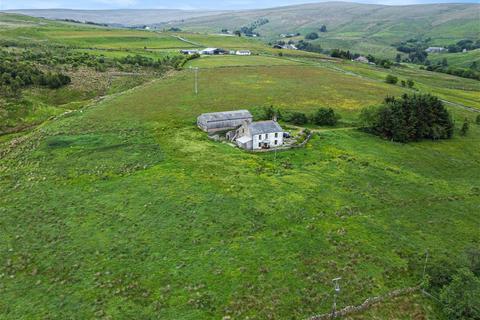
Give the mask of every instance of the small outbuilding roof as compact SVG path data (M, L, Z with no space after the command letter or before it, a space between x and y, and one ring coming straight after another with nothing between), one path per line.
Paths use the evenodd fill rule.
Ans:
M229 111L210 113L205 113L200 115L199 118L208 122L212 121L233 120L237 120L249 118L250 120L252 117L251 113L247 110L236 110L234 111Z
M276 122L272 120L268 120L270 121L264 121L254 122L250 124L249 123L249 128L252 135L259 134L270 133L279 132L283 132L283 130L280 125Z
M252 140L252 138L248 136L243 136L239 138L238 137L237 141L243 144L244 144Z

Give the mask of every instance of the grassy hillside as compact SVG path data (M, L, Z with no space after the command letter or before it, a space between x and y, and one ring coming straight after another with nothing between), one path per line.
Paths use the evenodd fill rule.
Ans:
M331 278L342 276L342 290L337 306L359 304L369 297L420 283L427 248L433 260L441 255L453 260L468 246L479 242L480 185L478 181L480 126L473 123L480 107L480 82L422 70L410 65L388 69L301 52L286 52L283 57L256 40L185 32L174 38L169 34L101 28L90 29L38 19L0 16L10 28L0 30L0 40L19 42L6 50L24 50L23 45L41 46L43 42L65 46L67 51L86 53L107 59L133 54L157 58L173 54L171 39L231 48L252 47L257 55L204 57L188 62L184 68L148 77L136 84L132 75L125 75L112 83L104 73L88 66L88 74L79 73L71 85L54 90L31 86L22 93L27 100L41 101L43 107L71 105L72 112L44 122L30 131L0 136L0 314L0 318L113 319L299 319L330 311L332 300ZM199 113L246 108L253 111L269 106L309 113L321 106L332 107L342 118L338 127L310 127L316 132L305 148L275 153L252 154L212 140L195 126ZM381 103L384 98L411 92L431 92L445 100L456 122L454 139L403 144L386 141L356 129L361 108ZM379 319L440 318L434 301L424 296L403 297L377 306L351 319ZM415 81L414 90L385 83L387 73ZM86 101L74 93L78 89L94 98L102 87L104 99ZM189 66L199 66L199 95L193 93L194 75ZM471 130L465 137L458 134L464 118L469 119ZM139 43L149 38L159 49L144 50ZM85 102L74 108L71 101Z
M306 111L320 104L332 105L346 117L353 116L360 106L378 102L387 93L395 93L389 87L368 81L348 87L349 76L338 76L345 87L329 87L327 83L334 73L320 69L295 69L292 65L264 68L224 68L202 72L201 92L197 98L191 91L192 75L185 71L42 127L1 160L2 259L3 282L1 307L7 317L70 316L89 318L96 316L201 319L219 318L224 316L262 318L304 317L330 309L330 278L343 275L345 290L340 299L340 305L359 303L369 296L418 283L421 273L419 253L429 248L433 256L446 251L453 256L478 237L479 217L474 213L479 204L478 183L475 174L480 156L477 147L480 130L476 125L468 137L457 137L450 141L395 144L355 131L326 131L315 137L306 149L275 154L250 155L224 144L211 141L195 127L195 116L202 112L250 106L266 102ZM297 73L302 74L309 86L302 85Z
M447 59L449 67L450 66L464 68L469 68L475 60L480 66L480 49L464 52L454 53L443 53L429 54L429 58L433 63L437 63L442 62L443 59Z
M132 10L77 10L55 9L33 10L10 10L9 13L15 13L50 19L71 19L79 21L88 21L97 23L112 24L119 24L127 26L138 25L153 24L175 20L181 21L185 19L203 16L210 16L214 14L220 14L226 11L190 10L162 9Z
M431 45L448 45L465 38L477 39L479 4L443 4L396 6L390 6L336 2L322 3L275 8L222 14L209 17L200 17L187 20L183 23L173 22L169 24L192 30L206 32L217 32L224 28L236 30L243 26L248 26L254 21L261 18L267 18L269 22L255 30L269 40L278 39L280 34L299 32L304 35L313 31L317 32L322 25L326 24L328 32L320 33L320 39L315 41L325 48L339 48L361 53L373 53L377 55L394 57L396 52L391 45L396 42L417 37L432 37Z

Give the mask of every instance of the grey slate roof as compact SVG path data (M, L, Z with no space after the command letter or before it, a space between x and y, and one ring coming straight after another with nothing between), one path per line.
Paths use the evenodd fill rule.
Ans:
M270 133L279 132L283 132L283 130L280 125L276 122L272 120L268 120L270 121L264 121L254 122L250 124L249 123L249 128L252 135L259 134Z
M201 114L198 118L204 120L207 122L215 121L234 120L247 119L247 118L251 119L252 117L251 113L247 110L237 110L233 111L227 111L223 112L207 113Z

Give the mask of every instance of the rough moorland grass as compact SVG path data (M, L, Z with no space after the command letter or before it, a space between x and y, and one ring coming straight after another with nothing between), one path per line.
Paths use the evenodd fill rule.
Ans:
M264 66L287 65L298 65L303 63L277 57L259 56L203 56L199 59L191 60L186 66L191 66L205 68L225 67L236 66Z
M327 69L304 66L256 66L254 67L243 67L200 69L199 74L199 93L196 97L193 92L194 84L194 76L192 71L188 70L183 71L176 76L156 83L137 92L140 104L134 99L127 97L122 97L124 104L129 106L127 110L144 116L146 120L161 118L165 120L179 121L180 120L193 122L198 114L204 112L273 105L285 109L311 111L320 106L331 106L335 108L346 118L353 118L363 106L380 103L387 94L397 95L402 93L402 89L382 83L365 80ZM145 109L144 105L152 106Z
M331 304L331 278L343 276L340 306L360 303L367 297L396 288L417 284L421 275L422 252L428 248L432 256L443 253L453 256L478 237L480 199L478 177L480 128L474 126L467 137L458 136L448 141L428 141L406 145L391 143L357 131L322 132L304 149L274 154L248 154L224 144L211 141L194 126L194 116L200 112L238 107L241 94L244 107L269 97L273 104L283 102L305 112L317 101L327 103L343 111L380 99L380 94L363 96L365 84L376 90L392 88L367 82L350 86L347 75L335 79L348 90L326 88L329 71L281 66L268 68L241 68L221 69L202 72L202 91L197 98L187 91L192 76L184 72L43 126L16 149L0 160L0 236L1 314L7 318L110 318L209 319L229 315L235 318L305 318L312 314L327 312ZM295 97L282 92L281 88L298 93Z
M385 95L400 95L405 89L383 83L384 72L368 67L351 68L323 62L318 66L261 66L200 69L200 95L193 95L193 74L187 70L39 127L0 161L0 318L213 319L229 315L235 318L267 319L303 318L330 310L332 277L343 276L339 306L358 304L369 296L418 283L421 276L424 250L428 248L432 257L442 253L452 258L470 242L478 240L480 195L478 179L480 128L472 124L470 134L447 141L427 141L405 145L387 142L355 130L322 131L304 149L273 154L250 154L210 140L195 127L195 117L202 112L270 105L309 112L320 106L332 106L348 120L354 122L361 107L381 102ZM425 87L430 80L433 86L450 88L449 96L460 91L462 84L472 92L478 87L454 77L438 80L435 73L413 73ZM363 317L409 317L395 311L399 307L430 315L430 311L401 302L368 313ZM61 103L69 96L67 90L46 96L32 91L32 97L46 103ZM473 123L474 113L452 108L456 119L469 118ZM128 88L129 82L120 81L110 88L114 93Z
M334 66L364 77L383 82L388 74L396 75L400 80L405 80L412 79L415 83L415 88L421 91L436 95L443 99L456 103L462 104L469 107L480 108L480 99L478 93L480 90L480 82L475 80L462 78L454 76L418 69L418 67L410 65L388 69L372 66L365 65L360 63L345 62Z

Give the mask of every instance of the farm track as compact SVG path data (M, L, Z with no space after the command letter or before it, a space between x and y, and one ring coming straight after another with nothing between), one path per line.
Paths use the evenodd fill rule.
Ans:
M193 45L197 47L202 47L202 44L197 43L184 38L179 36L172 35L172 37L176 38L176 39L189 44Z

